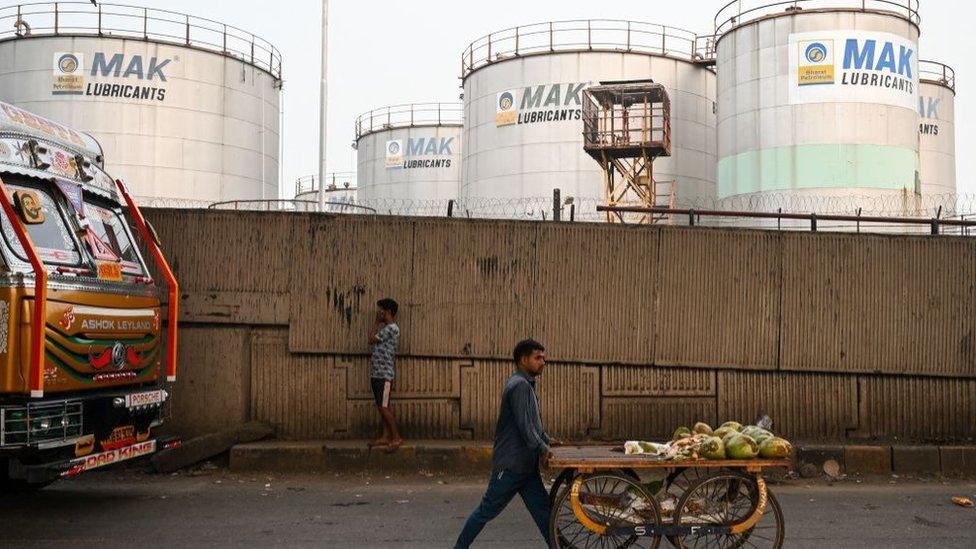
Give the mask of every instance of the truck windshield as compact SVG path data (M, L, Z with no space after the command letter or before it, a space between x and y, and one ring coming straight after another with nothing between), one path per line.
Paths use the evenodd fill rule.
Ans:
M37 188L11 184L7 184L8 189L12 192L23 191L33 191L38 195L45 219L44 223L25 225L42 261L49 264L72 265L79 265L82 259L75 239L66 224L53 197L47 191ZM0 218L0 223L5 242L17 257L27 263L28 258L7 216L3 214Z
M139 257L135 249L135 245L126 230L123 218L116 212L108 208L86 202L84 206L85 216L89 223L93 235L120 260L123 272L129 274L140 275L144 274Z

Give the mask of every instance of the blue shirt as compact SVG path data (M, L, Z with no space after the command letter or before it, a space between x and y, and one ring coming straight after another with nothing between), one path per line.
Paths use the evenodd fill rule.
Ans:
M549 451L550 438L543 428L539 403L535 389L535 377L517 370L506 382L502 395L493 448L493 471L508 470L520 473L527 473L538 470L540 457Z

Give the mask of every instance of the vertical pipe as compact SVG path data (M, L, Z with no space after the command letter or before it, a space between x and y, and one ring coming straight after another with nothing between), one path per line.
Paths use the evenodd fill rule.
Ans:
M318 200L321 210L324 206L325 198L324 184L326 172L327 150L327 111L328 89L327 85L328 67L328 12L329 4L328 0L322 0L322 24L321 57L320 104L320 147L319 170L319 183Z
M102 37L102 9L101 5L97 5L98 11L98 35Z
M59 9L58 4L59 3L55 2L54 7L54 31L55 35L59 34Z
M44 359L47 289L47 272L26 229L17 215L10 201L7 189L0 178L0 204L29 260L35 276L34 303L31 320L29 354L29 363L30 369L28 381L31 398L42 398L44 394Z
M191 36L189 15L185 15L185 42L188 47L191 42Z
M148 41L148 9L144 7L144 25L143 23L144 39Z
M177 358L177 336L179 297L179 285L173 273L161 251L159 242L156 233L150 230L140 210L121 180L116 180L116 185L122 196L141 236L162 274L168 287L168 301L167 350L166 369L167 381L172 382L176 380Z

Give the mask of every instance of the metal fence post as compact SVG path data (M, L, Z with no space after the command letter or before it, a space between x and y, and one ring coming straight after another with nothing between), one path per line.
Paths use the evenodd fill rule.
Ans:
M452 218L453 216L453 212L455 203L455 199L450 199L448 203L447 218Z
M811 232L817 232L817 217L815 213L811 214Z
M575 220L575 212L576 208L575 203L574 203L570 205L570 222L574 222Z
M560 189L557 188L553 190L553 221L560 221L561 206L560 202L561 202L560 194L561 195Z

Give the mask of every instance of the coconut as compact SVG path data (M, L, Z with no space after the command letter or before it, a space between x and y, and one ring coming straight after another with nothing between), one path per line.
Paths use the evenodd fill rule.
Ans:
M721 460L726 458L725 448L722 440L715 436L711 436L704 440L699 447L699 454L704 458L710 460Z
M760 427L753 425L749 425L742 428L740 432L754 439L761 434L766 431Z
M739 434L732 437L725 445L726 456L731 459L752 459L757 456L759 449L758 444L749 435Z
M723 444L727 444L729 440L730 440L735 436L740 434L739 432L732 430L734 431L729 431L729 432L722 436Z
M751 435L758 444L762 444L765 441L771 438L774 438L774 435L770 432L761 428L755 435Z
M713 432L713 436L717 437L721 439L725 439L723 438L730 433L735 433L738 432L728 427L720 427Z
M734 421L729 421L722 424L719 428L728 428L738 432L742 430L743 426L739 423Z
M693 426L692 431L695 434L702 434L711 435L713 432L711 427L707 424L702 422L698 422Z
M683 426L676 429L673 434L672 440L677 440L689 437L692 435L691 430Z
M792 451L792 446L787 440L777 437L770 436L763 441L759 446L759 456L765 459L783 459L789 457Z

